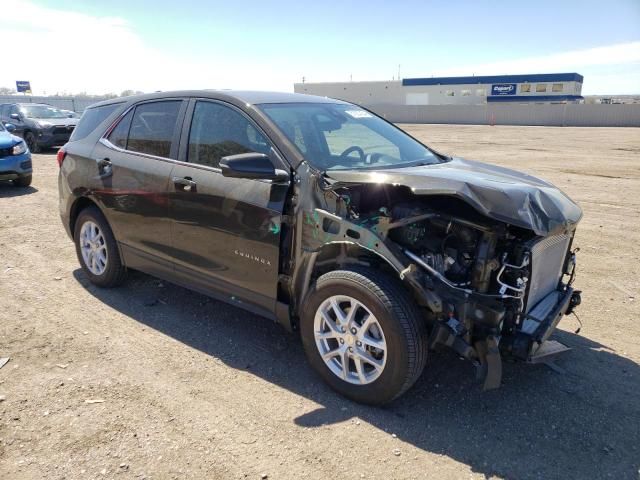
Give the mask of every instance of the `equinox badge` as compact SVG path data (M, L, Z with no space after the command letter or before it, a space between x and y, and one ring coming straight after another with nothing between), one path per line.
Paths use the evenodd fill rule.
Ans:
M240 251L236 249L237 250L234 250L235 255L238 255L244 258L246 258L262 264L264 265L271 266L271 264L269 260L252 254Z

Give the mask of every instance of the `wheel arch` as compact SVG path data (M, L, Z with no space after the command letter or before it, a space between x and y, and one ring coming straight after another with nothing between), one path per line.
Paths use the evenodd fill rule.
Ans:
M70 209L69 220L69 229L75 241L75 228L77 219L81 211L89 207L94 206L102 212L99 206L90 198L85 196L81 196L76 199L73 203Z
M110 228L115 238L115 232L105 213L99 204L94 200L91 197L83 195L76 198L71 206L69 214L69 226L72 236L75 241L75 228L77 219L81 212L87 208L94 206L102 215L109 228ZM115 239L122 256L122 253L120 243Z
M393 261L375 250L371 250L357 243L345 241L327 243L318 250L307 254L302 270L297 277L298 281L294 288L296 293L296 317L298 317L301 309L308 297L312 284L322 275L331 271L343 269L349 266L357 266L384 271L391 277L398 278L416 300L421 297L421 293L407 275L397 266L398 262Z

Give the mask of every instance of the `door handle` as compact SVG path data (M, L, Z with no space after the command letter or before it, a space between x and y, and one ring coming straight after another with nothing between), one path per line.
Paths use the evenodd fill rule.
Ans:
M197 187L197 182L193 181L191 177L173 177L172 180L177 190L188 192L195 192Z
M100 177L106 177L111 176L113 172L112 169L112 164L109 158L105 158L101 159L96 159L97 166L98 168L98 172Z

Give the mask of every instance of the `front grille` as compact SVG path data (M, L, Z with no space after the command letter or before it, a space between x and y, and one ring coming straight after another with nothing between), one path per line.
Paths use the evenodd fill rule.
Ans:
M0 158L7 157L12 155L12 151L13 147L10 147L6 148L1 148L0 151Z
M536 242L531 249L531 275L526 310L527 314L541 300L557 288L563 272L562 272L571 239L571 235L566 234L546 237Z
M53 131L53 134L71 134L73 131L75 127L71 125L69 126L56 126Z

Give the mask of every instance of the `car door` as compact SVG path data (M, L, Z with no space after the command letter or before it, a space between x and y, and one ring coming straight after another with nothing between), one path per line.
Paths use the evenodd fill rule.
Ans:
M181 159L186 161L176 165L171 174L174 192L171 196L169 207L172 224L172 238L176 273L192 286L231 301L241 302L244 307L266 316L273 316L277 294L280 244L280 228L285 200L289 184L262 180L224 177L218 165L223 156L253 152L266 153L281 168L288 169L260 128L237 108L221 102L206 100L192 100L182 136Z
M181 98L140 103L128 110L108 133L96 146L92 154L95 164L95 176L91 179L93 195L101 206L121 247L125 262L129 267L139 269L155 275L165 276L173 271L168 201L170 174L177 156L180 125L186 105Z

